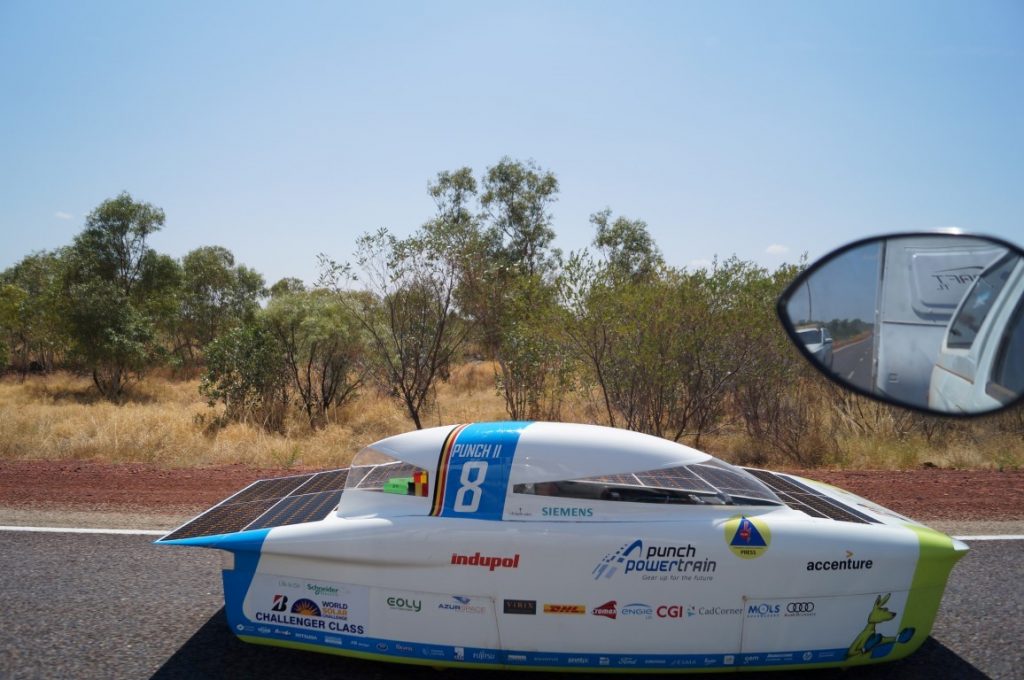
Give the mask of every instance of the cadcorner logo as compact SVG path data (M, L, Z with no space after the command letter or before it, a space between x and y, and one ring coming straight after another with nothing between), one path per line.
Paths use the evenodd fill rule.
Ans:
M725 525L725 539L730 550L736 555L743 559L756 559L767 551L771 541L771 533L766 523L758 519L739 516L728 520Z

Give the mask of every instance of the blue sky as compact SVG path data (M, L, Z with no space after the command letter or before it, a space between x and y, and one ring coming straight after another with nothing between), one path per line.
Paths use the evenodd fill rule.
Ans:
M430 2L326 3L296 2L61 2L4 0L0 13L0 270L36 250L68 244L94 206L124 190L167 211L167 224L150 245L177 257L200 245L221 244L272 282L285 275L314 280L317 252L348 260L358 234L384 226L406 235L430 217L433 207L425 186L438 171L469 165L479 173L505 156L532 160L557 174L562 188L553 212L558 245L566 251L587 246L594 235L587 217L602 208L645 221L670 263L684 265L734 253L770 267L879 231L955 226L1024 242L1024 2L791 2L769 3Z

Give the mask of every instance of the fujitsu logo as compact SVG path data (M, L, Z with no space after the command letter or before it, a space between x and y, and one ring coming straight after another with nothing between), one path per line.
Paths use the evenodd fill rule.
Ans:
M613 600L605 603L596 607L592 611L592 615L605 617L614 620L617 616L617 602Z

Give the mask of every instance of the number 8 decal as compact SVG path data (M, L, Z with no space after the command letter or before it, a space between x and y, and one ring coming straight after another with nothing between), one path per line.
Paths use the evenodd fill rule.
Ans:
M461 485L456 495L453 508L455 512L475 513L478 509L483 495L481 487L487 475L488 463L484 461L468 461L462 467L460 481Z

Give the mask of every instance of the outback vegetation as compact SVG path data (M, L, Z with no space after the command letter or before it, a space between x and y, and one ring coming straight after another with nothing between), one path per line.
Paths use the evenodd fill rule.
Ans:
M270 285L221 246L200 246L178 260L151 250L146 239L166 224L162 209L123 193L97 206L71 244L55 251L30 254L0 275L0 365L8 367L0 385L0 457L147 461L176 466L233 462L275 466L344 464L359 447L389 434L436 424L507 418L593 422L632 429L700 447L738 463L908 468L919 465L1018 468L1024 463L1024 410L973 422L949 422L901 412L843 393L805 366L774 320L773 301L800 266L787 264L773 271L733 257L694 270L668 265L643 221L600 210L592 215L593 247L566 255L552 247L555 231L550 209L558 194L558 178L535 164L504 158L477 177L469 167L438 174L429 186L436 212L406 239L382 229L359 238L352 262L321 254L316 284L308 288L296 277ZM855 336L865 330L838 318L829 324L837 336Z

